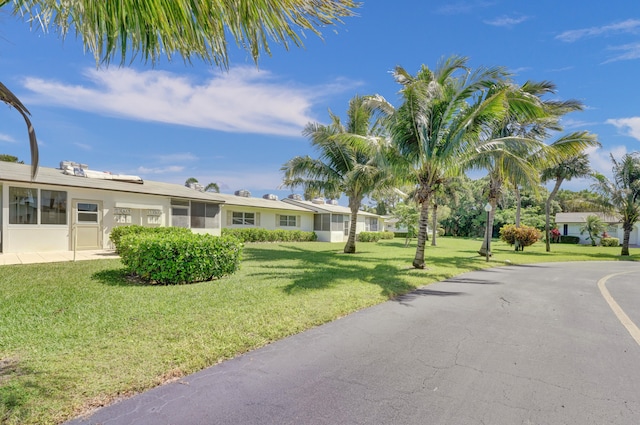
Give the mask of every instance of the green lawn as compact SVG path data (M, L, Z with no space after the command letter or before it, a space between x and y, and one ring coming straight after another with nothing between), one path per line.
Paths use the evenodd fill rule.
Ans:
M620 248L552 245L553 253L546 253L541 243L517 253L503 243L493 242L494 255L489 263L475 253L482 241L440 238L437 247L426 246L428 270L410 269L416 245L405 249L401 240L358 244L358 254L341 254L342 244L312 243L256 244L246 246L241 269L236 275L218 281L176 286L147 286L128 279L118 259L29 265L0 266L0 422L12 424L58 423L91 409L195 371L282 338L375 304L418 287L471 270L503 265L507 259L513 264L554 261L619 260ZM632 260L640 260L640 249L632 249Z

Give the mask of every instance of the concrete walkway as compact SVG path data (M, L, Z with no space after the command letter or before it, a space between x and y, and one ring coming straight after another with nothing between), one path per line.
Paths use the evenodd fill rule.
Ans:
M59 262L76 261L100 259L115 259L120 257L112 250L89 250L85 251L76 251L75 256L73 251L58 251L34 253L0 253L0 265L27 264L40 263Z

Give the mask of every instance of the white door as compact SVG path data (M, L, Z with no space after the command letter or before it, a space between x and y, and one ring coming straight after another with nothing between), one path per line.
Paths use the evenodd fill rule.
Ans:
M73 207L72 232L72 249L81 250L97 250L103 248L102 221L102 204L100 201L78 200L73 200Z

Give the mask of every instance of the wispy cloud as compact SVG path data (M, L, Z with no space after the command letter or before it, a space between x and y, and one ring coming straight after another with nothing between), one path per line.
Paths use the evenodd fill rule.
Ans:
M629 117L631 118L609 119L605 123L613 125L620 130L623 134L634 138L640 141L640 117Z
M0 142L16 143L16 141L12 136L5 134L0 134Z
M173 162L188 162L197 160L199 157L189 152L185 152L183 153L178 153L163 155L154 155L152 158L162 163Z
M611 155L618 160L620 158L628 152L626 146L614 146L607 150L600 148L590 147L585 150L589 157L591 168L600 173L610 178L612 175L612 168Z
M572 30L565 31L556 36L556 39L566 42L574 42L584 38L621 33L637 33L640 29L640 20L636 19L629 19L624 21L603 26Z
M583 129L590 126L596 125L598 123L579 120L577 120L569 118L564 118L560 121L564 129L567 130Z
M137 168L137 173L144 174L158 174L177 173L182 172L185 168L184 166L170 165L172 166L150 168L141 166Z
M436 9L436 14L447 15L455 15L472 13L478 9L494 6L495 2L485 1L459 1L461 2L452 3L442 6Z
M281 81L269 72L246 67L213 74L207 80L198 82L191 78L161 71L138 71L130 69L87 70L84 74L87 83L74 85L62 82L30 77L24 80L25 87L31 91L30 103L48 104L106 115L144 121L151 121L232 132L293 136L299 136L306 123L313 120L309 113L315 101L319 101L317 93L337 92L347 90L348 82L342 81L333 82L324 87L297 87L289 81Z
M489 20L485 20L484 23L494 26L511 28L528 20L530 18L526 16L514 17L502 16Z
M618 46L611 47L607 50L618 51L622 51L622 53L611 58L602 63L604 64L618 61L640 59L640 42Z
M75 142L74 145L75 146L80 149L86 151L90 151L92 150L92 146L90 145L78 142Z

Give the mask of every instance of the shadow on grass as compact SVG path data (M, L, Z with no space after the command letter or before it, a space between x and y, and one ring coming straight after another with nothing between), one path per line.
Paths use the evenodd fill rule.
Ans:
M142 286L154 286L138 280L133 277L127 272L125 268L120 268L118 269L109 269L100 271L92 274L92 278L95 279L105 285L110 286L139 287Z
M404 259L386 256L379 248L371 249L365 244L358 244L358 254L346 254L335 250L335 246L330 249L310 249L303 246L287 245L278 247L278 249L266 248L255 245L247 249L245 259L262 265L254 271L250 272L251 276L261 279L284 279L292 282L283 287L284 292L290 294L303 290L319 290L333 287L349 281L363 281L380 287L382 295L392 299L415 290L419 287L434 281L443 280L451 276L447 271L460 268L466 271L481 269L486 266L470 263L465 253L457 256L439 257L429 257L427 269L421 270L411 267L413 251L407 250L406 263L398 263ZM403 248L405 243L394 241L384 241L391 248ZM422 276L429 277L421 284Z
M48 389L40 385L39 372L33 370L22 365L19 360L10 358L8 359L0 359L0 423L21 423L30 416L30 407L34 400L36 400L48 397ZM60 383L64 379L60 377Z

